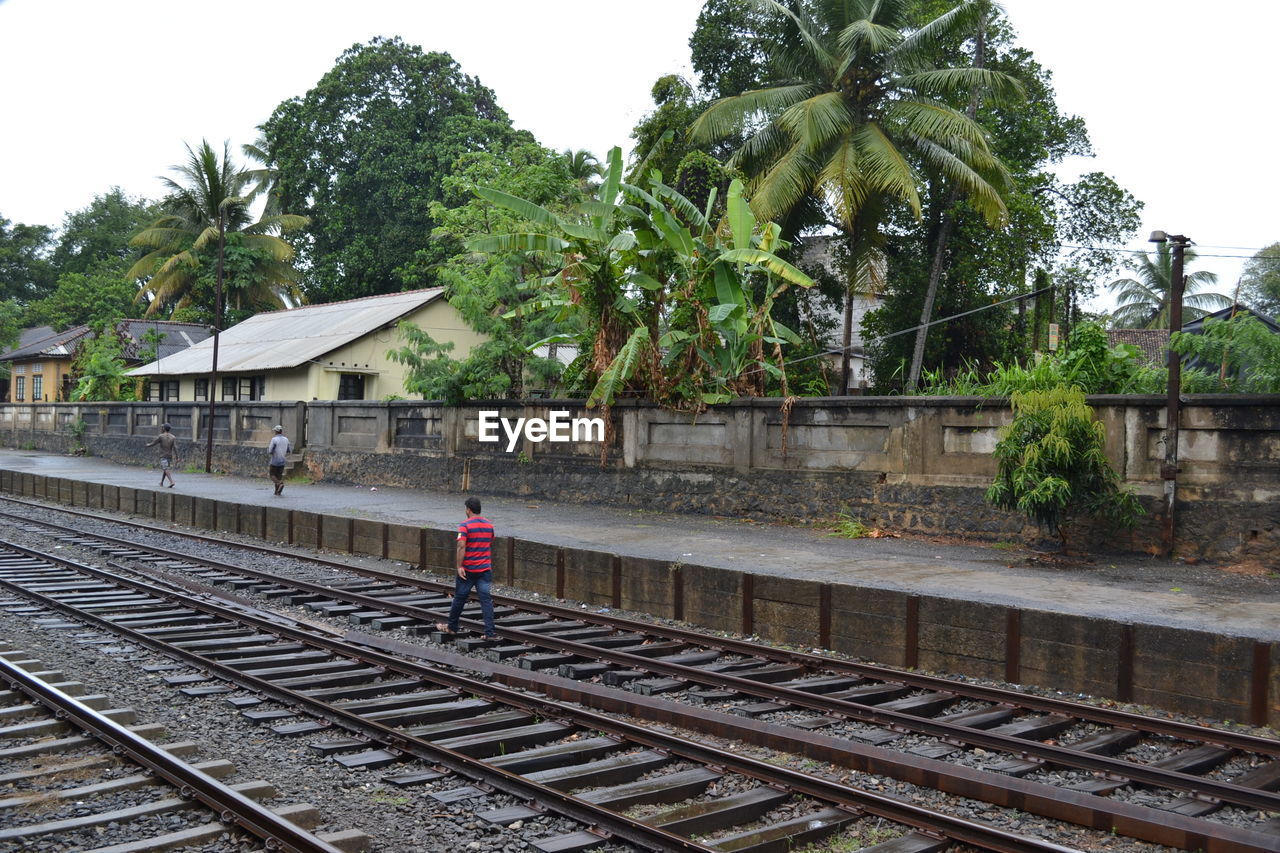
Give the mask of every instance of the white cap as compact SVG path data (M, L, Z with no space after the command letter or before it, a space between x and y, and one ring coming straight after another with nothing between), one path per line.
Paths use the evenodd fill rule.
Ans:
M281 425L277 425L272 428L276 432L283 432L285 428Z

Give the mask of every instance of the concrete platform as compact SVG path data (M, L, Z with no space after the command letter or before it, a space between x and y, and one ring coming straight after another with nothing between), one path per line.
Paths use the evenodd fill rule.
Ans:
M1269 642L1280 641L1280 562L1265 574L1241 574L1210 565L1192 565L1124 554L1096 555L1093 562L1048 562L1019 543L996 547L949 544L906 538L848 540L829 536L829 529L778 525L691 515L674 515L612 507L490 497L476 490L499 534L553 546L587 549L692 566L709 566L812 582L841 584L1083 616L1120 622L1171 627ZM326 483L287 486L283 495L275 498L264 470L262 479L176 472L173 492L244 505L275 507L444 530L453 529L462 517L462 494ZM134 488L156 489L159 473L103 460L0 449L0 469Z

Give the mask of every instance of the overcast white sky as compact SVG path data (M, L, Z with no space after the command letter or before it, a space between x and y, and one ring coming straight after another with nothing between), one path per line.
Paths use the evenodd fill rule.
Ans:
M305 93L348 47L377 35L399 35L411 44L451 53L464 70L492 88L516 125L530 130L548 147L586 148L602 156L613 144L628 148L630 128L651 106L649 87L661 73L689 73L687 43L702 0L652 0L640 5L612 0L490 0L468 3L296 0L222 0L214 5L156 0L0 0L0 71L4 124L0 139L0 214L13 221L52 225L114 185L154 199L163 193L157 177L184 158L183 144L229 139L237 150L282 100ZM1105 170L1147 204L1138 249L1153 228L1188 235L1202 247L1199 267L1220 272L1220 290L1230 293L1243 261L1208 255L1243 255L1280 238L1280 172L1274 165L1280 118L1274 96L1280 3L1222 0L1210 8L1184 0L1142 4L1131 0L1007 0L1004 5L1025 46L1054 72L1061 108L1085 116L1099 157L1073 166L1078 171Z

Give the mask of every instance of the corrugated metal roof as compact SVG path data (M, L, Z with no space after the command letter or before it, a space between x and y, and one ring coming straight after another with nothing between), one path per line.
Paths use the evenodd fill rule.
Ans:
M220 372L242 372L294 368L387 325L441 296L443 288L432 288L258 314L221 333L219 339L218 368ZM132 376L208 374L211 370L213 340L209 339L185 350L128 372Z

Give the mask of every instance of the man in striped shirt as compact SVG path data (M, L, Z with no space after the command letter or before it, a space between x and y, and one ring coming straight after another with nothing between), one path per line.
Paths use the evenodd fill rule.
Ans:
M470 497L465 500L466 520L459 525L456 546L457 578L455 582L455 593L447 624L443 623L437 624L437 630L446 635L453 635L458 632L461 613L474 586L480 602L484 624L485 639L496 639L491 591L492 578L491 551L494 529L492 523L481 515L481 503L476 497Z

